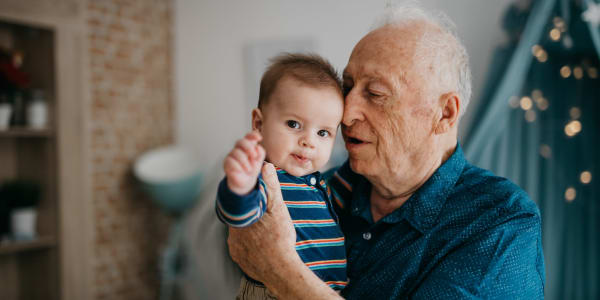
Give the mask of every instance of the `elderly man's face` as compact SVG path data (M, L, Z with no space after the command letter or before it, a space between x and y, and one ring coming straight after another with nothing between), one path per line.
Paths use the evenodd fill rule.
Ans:
M372 178L391 176L400 177L418 176L427 166L426 161L431 158L435 144L434 129L439 118L440 111L435 104L438 98L436 84L431 73L431 65L426 62L415 62L413 58L417 47L419 34L422 26L414 25L401 27L387 26L370 33L357 44L352 53L344 73L345 107L343 121L343 131L352 169L359 174Z

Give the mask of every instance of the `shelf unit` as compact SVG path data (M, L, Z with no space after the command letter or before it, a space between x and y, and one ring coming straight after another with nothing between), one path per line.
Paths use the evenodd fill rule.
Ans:
M38 130L25 127L11 127L5 130L0 130L0 182L13 179L22 179L38 182L42 188L42 196L37 208L37 237L31 241L17 241L0 244L0 294L3 299L59 299L60 273L60 242L56 237L60 236L59 228L58 163L58 136L56 132L55 104L56 86L55 53L55 33L52 29L8 21L0 19L0 29L9 39L13 48L24 52L24 59L22 68L30 77L32 88L44 90L49 116L48 129Z
M49 249L55 247L57 243L55 238L51 236L44 237L40 237L30 241L26 241L8 242L0 245L0 257L3 256L17 254L28 251L31 251Z
M12 128L5 130L0 130L0 139L3 138L29 137L46 137L50 138L54 136L54 131L49 129L31 129L23 127L21 128Z
M54 299L69 300L90 299L94 298L93 255L93 212L90 192L89 161L86 150L89 133L86 129L86 122L89 118L87 106L90 101L87 18L86 11L87 3L76 0L61 0L57 1L41 0L30 1L14 0L1 0L0 5L0 26L9 27L16 36L12 44L26 52L25 63L29 64L26 70L32 77L32 88L44 89L49 113L49 129L40 131L21 127L0 131L0 180L16 178L37 179L42 183L44 196L38 208L38 238L33 241L0 245L0 300L39 299Z

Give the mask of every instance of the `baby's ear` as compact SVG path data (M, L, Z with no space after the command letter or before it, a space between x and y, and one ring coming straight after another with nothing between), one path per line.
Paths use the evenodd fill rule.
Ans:
M252 129L261 132L263 121L263 116L261 110L258 108L256 108L252 110Z

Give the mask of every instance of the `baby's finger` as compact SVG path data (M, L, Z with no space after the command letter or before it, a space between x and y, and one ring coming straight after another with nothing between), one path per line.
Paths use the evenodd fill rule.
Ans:
M249 161L248 157L241 149L237 148L235 148L231 153L232 157L241 165L244 171L249 172L251 171L251 165Z
M256 170L260 171L264 162L265 156L265 151L263 147L259 145L258 144L256 148L255 148L257 152L257 159L253 161L253 165Z
M230 173L235 172L242 172L243 168L233 156L229 155L225 158L224 165L224 169L225 173L229 176Z
M243 139L238 140L235 146L235 147L243 150L250 159L254 159L256 155L254 148L256 146L256 142L248 139L247 138L243 138Z
M258 131L254 130L246 134L245 138L253 141L258 142L262 140L262 136Z

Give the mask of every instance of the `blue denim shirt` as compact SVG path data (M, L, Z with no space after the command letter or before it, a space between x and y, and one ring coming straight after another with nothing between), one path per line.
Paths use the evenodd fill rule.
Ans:
M541 238L541 220L539 210L524 191L506 179L494 176L491 172L472 166L465 159L461 148L458 144L455 152L401 207L376 222L372 218L370 208L371 185L366 179L351 170L348 162L335 172L329 180L341 226L346 239L349 284L341 293L348 299L480 299L543 299L545 277Z

